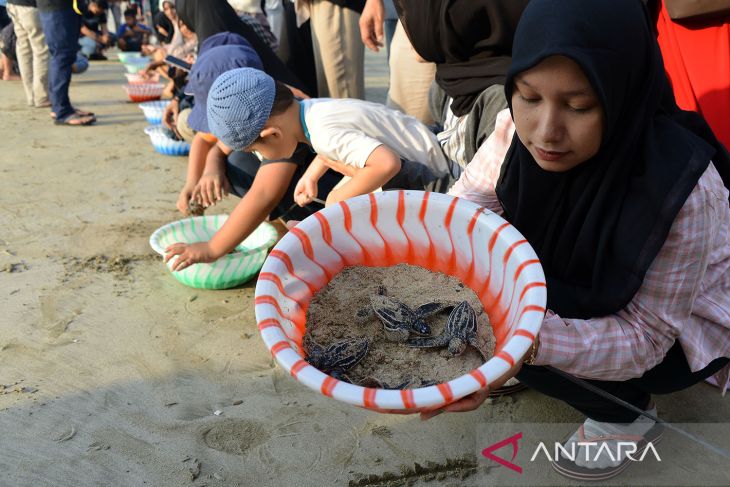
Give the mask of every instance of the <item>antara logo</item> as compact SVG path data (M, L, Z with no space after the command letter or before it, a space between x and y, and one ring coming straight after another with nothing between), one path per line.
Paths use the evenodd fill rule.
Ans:
M616 443L617 449L612 449L605 441L599 442L573 442L569 449L559 442L554 443L553 456L543 441L538 443L529 461L534 462L542 452L547 461L558 461L560 455L573 462L578 457L577 448L584 447L585 461L597 461L602 455L606 455L614 462L626 457L631 461L643 461L649 452L653 454L656 460L661 462L661 459L653 443L649 442L640 452L636 443L620 441ZM516 472L522 475L523 469L518 465L513 463L519 450L519 440L523 438L523 433L519 432L486 448L481 452L484 457ZM498 450L510 444L512 448L511 460L507 460L494 454ZM638 458L633 455L640 453Z

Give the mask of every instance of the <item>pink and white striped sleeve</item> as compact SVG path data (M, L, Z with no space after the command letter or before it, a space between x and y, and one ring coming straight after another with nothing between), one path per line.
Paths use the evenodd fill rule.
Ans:
M495 188L500 172L502 163L510 146L514 132L514 126L509 109L504 109L498 113L495 122L495 128L493 132L482 145L459 178L449 191L448 194L466 199L497 213L502 214L503 210L496 196Z
M714 197L697 185L676 217L666 241L646 274L642 285L630 303L616 314L586 320L562 318L549 310L539 333L540 344L535 361L535 365L551 365L577 376L591 379L621 381L640 376L661 362L690 319L695 299L701 288L701 283L707 269L714 234L718 231L717 215L708 199Z

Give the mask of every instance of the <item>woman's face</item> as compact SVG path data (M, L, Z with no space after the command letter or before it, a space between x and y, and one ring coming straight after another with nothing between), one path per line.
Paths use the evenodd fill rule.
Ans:
M178 25L181 33L185 39L189 39L195 34L189 28L182 20L178 19Z
M174 21L177 19L176 10L174 4L171 2L164 2L163 5L163 9L165 14L170 20Z
M539 166L546 171L563 172L573 168L594 156L600 148L604 127L604 112L601 102L580 67L572 60L563 56L550 56L534 67L515 76L512 98L512 107L516 133L523 144L529 151Z

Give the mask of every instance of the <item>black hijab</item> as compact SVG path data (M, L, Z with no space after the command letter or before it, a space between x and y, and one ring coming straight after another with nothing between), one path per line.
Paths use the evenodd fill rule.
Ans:
M242 21L226 0L177 0L177 7L178 16L186 26L197 34L199 44L203 43L208 37L221 32L230 32L240 35L248 41L259 56L263 64L264 71L278 81L303 90L308 91L299 80L282 62L265 42L256 34L252 28Z
M451 108L455 115L461 116L469 112L479 94L493 84L503 84L510 62L513 36L521 14L529 0L396 0L395 5L404 28L415 50L424 60L436 63L436 82L453 100Z
M164 12L159 12L153 17L153 22L155 29L155 33L161 43L168 44L172 41L175 32L175 28L171 20L167 16ZM162 36L158 29L157 30L158 26L161 27L168 33L167 36Z
M532 0L522 16L515 36L512 64L504 87L510 107L514 77L552 55L565 55L579 65L595 90L604 108L604 131L599 151L593 158L564 173L548 172L540 168L516 135L505 161L496 190L508 220L522 232L537 252L546 273L549 309L569 318L589 318L614 313L626 306L638 290L648 269L663 245L675 218L712 159L727 185L730 180L730 159L699 115L677 109L647 13L640 0Z

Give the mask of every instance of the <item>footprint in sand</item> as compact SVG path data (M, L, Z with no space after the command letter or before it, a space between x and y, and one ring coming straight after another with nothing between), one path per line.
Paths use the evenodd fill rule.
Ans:
M244 455L252 448L257 446L265 442L271 437L267 430L259 423L251 420L235 419L225 419L215 423L214 425L207 427L202 431L202 440L209 447L216 450L237 455Z

